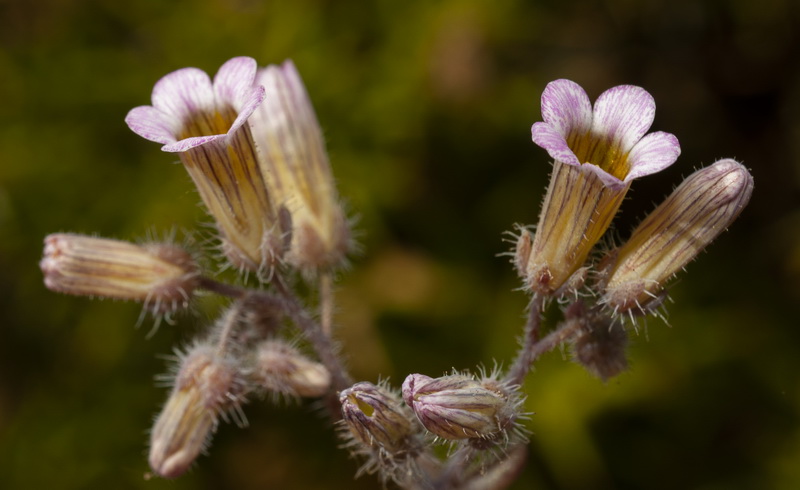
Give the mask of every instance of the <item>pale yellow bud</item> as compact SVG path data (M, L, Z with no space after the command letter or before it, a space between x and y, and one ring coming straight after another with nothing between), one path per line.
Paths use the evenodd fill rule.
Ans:
M641 310L662 292L665 282L693 259L735 220L749 201L753 188L753 178L745 167L732 159L723 159L710 166L697 171L685 179L682 184L637 227L628 241L612 255L613 264L609 271L603 301L616 311L625 311L634 308Z
M254 374L256 381L268 390L293 396L310 397L320 397L328 392L331 382L330 372L320 363L313 361L300 353L293 346L281 341L265 341L257 349L256 364Z
M198 345L183 358L173 389L152 430L149 463L154 472L165 478L175 478L184 473L205 448L217 425L218 417L225 411L237 407L243 391L243 385L235 365L229 360L219 357L211 345Z
M253 136L258 148L262 171L269 191L275 202L283 205L291 212L292 238L287 260L293 265L307 271L329 268L341 264L350 247L350 230L337 194L330 165L319 125L310 100L299 74L290 60L281 65L267 67L259 72L257 82L265 87L265 98L250 120Z
M196 264L189 253L177 246L168 244L153 244L137 245L123 241L72 234L52 234L45 238L44 255L40 263L46 287L54 291L77 295L96 296L144 302L147 307L156 313L163 313L187 306L197 283L199 272Z

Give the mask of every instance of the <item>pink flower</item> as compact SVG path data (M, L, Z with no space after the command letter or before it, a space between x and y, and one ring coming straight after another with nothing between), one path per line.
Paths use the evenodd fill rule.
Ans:
M602 93L592 107L586 92L576 83L564 78L549 83L543 92L541 102L544 121L535 123L532 127L532 138L535 143L546 150L552 158L565 164L579 166L597 174L605 185L617 189L634 179L660 171L674 163L681 152L676 136L663 132L647 133L654 119L655 103L651 95L641 87L626 85L614 87Z
M215 220L220 233L224 252L230 262L241 269L256 271L263 278L267 277L272 267L283 254L285 228L279 222L279 212L267 189L258 159L257 150L247 121L266 96L263 86L254 85L257 65L253 58L239 57L230 60L222 66L212 81L203 71L195 68L180 69L165 76L155 84L152 94L152 106L138 106L127 113L126 122L132 130L144 138L163 144L162 151L177 153L193 180L208 211Z

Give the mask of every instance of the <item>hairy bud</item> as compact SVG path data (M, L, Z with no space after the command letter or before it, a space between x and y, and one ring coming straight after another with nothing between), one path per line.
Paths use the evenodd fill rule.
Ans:
M516 417L517 404L507 389L492 379L480 381L468 376L456 374L434 379L420 374L412 374L407 377L402 386L403 399L412 409L424 427L437 436L450 440L457 440L475 438L491 438L512 425Z
M694 258L735 220L749 201L753 188L753 178L744 166L731 159L723 159L688 176L681 185L638 226L627 243L613 253L614 264L609 270L603 301L616 311L626 311L634 308L640 311L647 310L647 304L658 299L665 282Z
M197 283L199 273L197 265L188 252L174 245L157 243L138 245L123 241L72 234L50 234L45 239L44 256L40 263L46 287L54 291L71 294L141 301L154 313L165 313L187 306Z
M173 389L152 430L149 463L155 473L165 478L176 478L185 472L205 447L216 428L219 417L229 410L237 411L243 398L244 384L236 365L232 360L220 357L213 346L200 344L193 348L182 358Z
M400 453L409 450L409 441L413 432L413 425L407 410L396 395L384 388L367 382L360 382L342 391L339 397L342 409L343 420L354 438L368 447L377 447L391 454Z
M296 348L282 341L270 340L262 343L257 347L256 362L254 374L257 383L269 391L285 394L290 396L311 397L319 397L327 393L331 383L331 376L327 369L320 363L314 361L299 353Z
M269 66L258 73L256 82L265 87L266 97L250 121L253 136L259 150L261 169L270 193L278 203L283 203L291 213L292 230L291 245L287 258L289 263L306 271L329 268L341 264L351 245L349 227L338 197L322 135L313 107L299 74L291 60L283 64Z

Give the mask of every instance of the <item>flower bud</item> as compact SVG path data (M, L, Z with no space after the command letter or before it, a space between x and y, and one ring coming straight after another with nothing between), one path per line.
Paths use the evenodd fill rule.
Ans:
M509 403L509 394L496 382L482 382L467 376L456 374L434 379L420 374L412 374L407 377L402 386L403 399L412 409L424 427L434 434L445 439L456 440L475 438L490 438L506 428L513 420L514 403Z
M409 414L396 395L384 388L367 382L360 382L341 392L339 398L342 409L343 420L354 438L368 447L382 449L391 454L395 454L408 450L413 430L412 422Z
M96 296L144 302L147 308L156 313L166 313L188 305L191 296L197 284L199 273L197 265L189 253L177 246L168 244L154 244L136 245L128 242L73 234L51 234L45 238L44 256L40 263L46 287L54 291L77 295Z
M648 303L654 303L663 291L664 283L694 258L735 220L749 201L753 188L753 178L745 167L732 159L723 159L710 166L697 171L685 179L682 184L637 227L628 241L612 254L613 265L609 268L603 301L616 311L622 312L635 308L644 312Z
M350 246L350 230L338 197L320 127L302 80L293 63L287 61L279 66L271 65L259 72L256 82L265 87L265 99L249 121L254 139L258 147L262 173L270 193L277 203L282 203L291 213L292 230L291 245L286 259L293 265L307 271L328 268L341 264Z
M228 410L238 410L244 390L244 385L236 365L231 360L219 357L212 345L200 345L194 347L182 359L173 389L152 430L149 463L154 472L165 478L176 478L185 472L205 447L216 428L219 416Z
M311 397L321 397L330 389L331 377L328 371L321 363L315 362L299 353L293 346L281 341L270 340L262 343L257 349L255 370L254 375L257 383L268 390L292 396Z

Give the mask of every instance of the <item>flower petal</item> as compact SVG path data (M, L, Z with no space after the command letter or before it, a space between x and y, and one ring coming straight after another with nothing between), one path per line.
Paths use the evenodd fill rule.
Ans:
M655 132L647 135L636 144L631 151L628 157L628 161L631 169L625 179L626 182L637 178L658 172L668 167L674 163L680 154L681 150L678 140L673 134L662 132Z
M206 73L196 68L184 68L165 75L155 85L151 96L153 107L181 121L185 119L196 112L213 109L215 102L211 81Z
M592 130L597 134L604 135L620 146L622 152L628 152L649 129L654 119L655 109L655 103L653 97L641 87L628 85L621 85L610 89L601 94L595 103Z
M549 82L542 94L541 103L543 119L566 138L573 131L585 132L590 129L592 122L592 108L591 103L586 93L581 86L570 80L561 79Z
M620 190L626 185L629 180L627 179L624 181L607 172L595 164L589 163L585 163L580 167L584 171L591 172L598 176L605 186L616 191Z
M228 104L233 107L238 111L242 102L248 98L249 91L253 86L257 68L257 63L253 58L247 57L235 57L224 63L220 68L214 78L213 87L217 100L217 104Z
M580 165L581 163L568 145L564 135L559 130L548 123L542 122L537 122L532 127L532 140L539 146L546 150L550 156L554 159L570 165Z
M168 144L176 142L176 134L181 123L178 119L173 118L151 106L139 106L129 111L125 119L126 123L132 131L148 140L164 144Z
M226 137L226 135L211 135L209 136L205 136L191 137L165 145L160 149L165 152L176 153L183 152L201 145Z
M241 105L238 111L238 115L236 119L233 123L227 134L231 135L243 125L259 106L263 101L265 97L265 89L262 85L256 87L252 87L243 95Z

